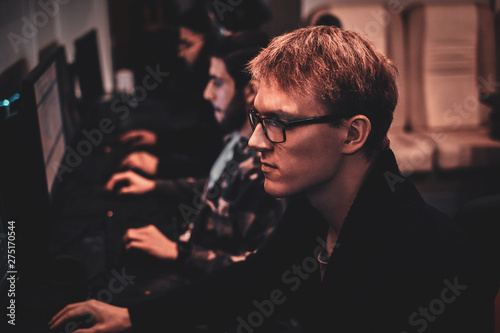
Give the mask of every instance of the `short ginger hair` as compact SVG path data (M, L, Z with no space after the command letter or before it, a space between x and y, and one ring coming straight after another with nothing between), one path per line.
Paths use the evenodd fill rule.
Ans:
M368 158L374 157L378 152L389 147L387 133L393 118L393 114L398 98L396 79L397 71L391 60L376 50L369 40L360 34L328 26L318 26L299 29L273 39L267 48L249 63L248 68L254 79L271 84L291 96L311 97L326 109L329 114L339 115L340 120L332 124L339 127L343 120L359 114L364 115L371 121L372 129L363 148Z

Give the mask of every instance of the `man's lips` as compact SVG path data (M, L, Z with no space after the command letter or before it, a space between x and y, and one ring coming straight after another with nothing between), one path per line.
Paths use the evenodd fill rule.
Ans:
M262 166L262 170L265 172L267 170L269 171L271 169L276 169L278 168L274 165L264 161L261 161Z

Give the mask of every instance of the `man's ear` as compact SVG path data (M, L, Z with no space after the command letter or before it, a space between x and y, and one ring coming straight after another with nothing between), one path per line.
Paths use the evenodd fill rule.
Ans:
M347 126L347 136L344 145L343 152L346 154L353 154L357 152L362 149L365 144L371 130L371 122L366 116L362 115L356 115L346 120L345 126Z
M253 105L257 92L257 83L252 80L248 82L248 83L243 89L243 93L246 105L247 105L247 109L250 109Z

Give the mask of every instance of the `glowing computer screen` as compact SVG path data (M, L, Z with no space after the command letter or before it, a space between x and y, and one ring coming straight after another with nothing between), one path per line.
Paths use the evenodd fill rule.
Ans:
M54 61L34 84L37 110L42 144L48 190L51 193L60 164L65 152L65 140L63 130L63 124L60 100L57 76L56 64Z

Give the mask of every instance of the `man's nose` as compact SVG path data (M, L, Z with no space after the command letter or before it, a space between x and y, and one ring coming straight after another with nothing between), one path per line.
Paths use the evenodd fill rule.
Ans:
M263 126L260 122L256 127L251 136L248 143L249 147L253 149L261 152L263 151L267 151L272 149L272 144L267 138L264 132Z
M209 81L203 93L203 98L207 100L213 102L214 96L214 95L212 91L212 83Z

